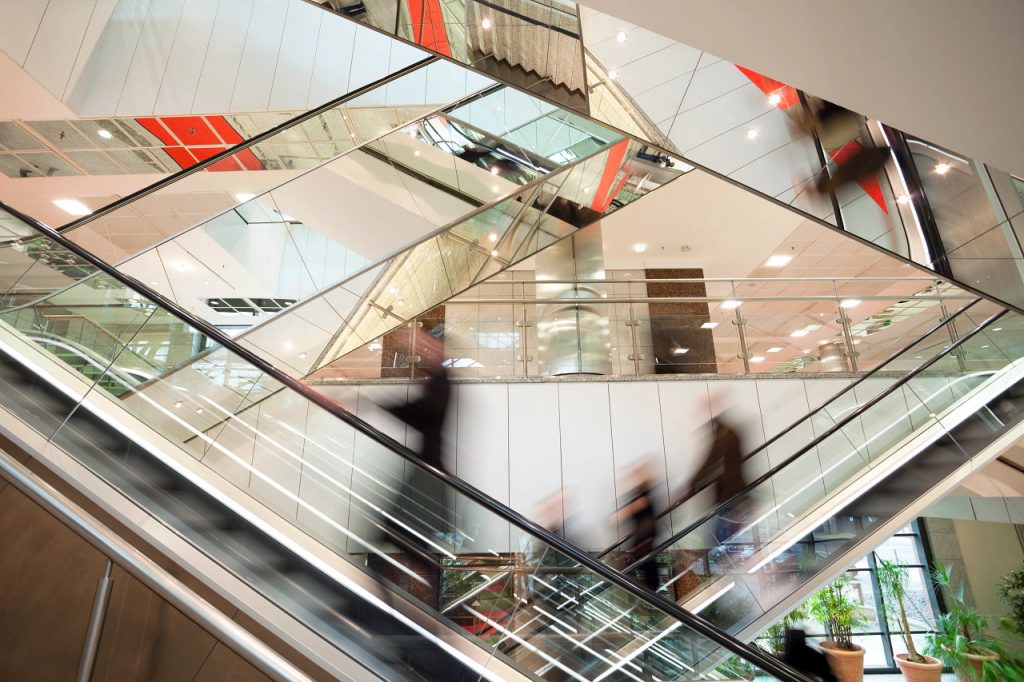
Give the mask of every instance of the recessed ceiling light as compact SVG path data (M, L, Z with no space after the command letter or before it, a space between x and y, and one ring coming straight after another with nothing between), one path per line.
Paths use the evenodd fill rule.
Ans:
M719 323L715 322L706 322L701 325L701 329L713 329L718 326Z
M627 33L625 31L621 31L617 33L616 38L617 42L622 43L626 41L628 37Z
M1001 327L997 327L993 329L994 332L998 332L1003 330L1003 328Z
M781 351L783 347L771 347L766 350L767 353L776 353Z
M608 71L608 79L613 81L617 79L618 78L618 74L617 70L612 70Z
M805 327L805 329L810 332L813 331L820 329L822 325L818 324L810 324Z
M687 348L680 348L678 347L673 350L673 354L676 355L680 355L685 354L690 350Z
M489 254L493 257L497 257L498 255L498 251L496 250L492 250Z
M488 30L492 27L492 22L490 18L486 17L482 19L481 25L483 29Z
M491 187L492 191L492 192L496 193L499 191L499 187L496 185L495 185Z
M765 361L765 357L763 356L754 356L750 358L751 363L752 362L757 363Z
M793 256L779 254L770 256L764 263L765 267L779 268L783 267L792 261Z
M99 128L97 131L98 136L104 139L108 139L108 140L113 138L113 134L109 131L103 128Z
M293 348L293 344L289 341L285 341L283 345L283 347L287 350L292 350Z
M210 282L209 281L205 281L203 282L204 286L210 286Z
M197 407L194 411L198 414L202 414L204 413L204 409L201 407Z
M76 199L55 199L52 203L70 215L75 216L82 216L89 215L92 211L83 203Z
M177 408L181 408L183 404L183 402L181 401L177 401L174 403L174 407Z
M767 100L769 105L773 107L777 106L781 103L782 99L781 95L775 91L769 95Z
M298 356L300 359L304 359L306 358L306 354L305 352L301 352Z
M158 284L158 282L156 281L151 281L151 285L153 286L157 286Z
M646 251L648 247L646 243L637 243L632 246L632 250L636 253L642 253Z
M750 128L746 130L746 137L751 140L755 139L759 136L759 131L755 128Z
M940 162L935 165L934 170L935 174L944 175L949 172L952 167L950 163L946 162Z
M811 351L811 349L804 349L800 352L806 353L810 353Z
M379 342L371 342L368 346L368 350L372 352L378 351L382 349L382 344Z
M420 152L419 150L415 150L414 152L414 156L420 156Z
M846 299L840 302L840 306L847 309L856 307L861 304L862 301L858 299Z
M404 299L400 298L396 300L396 305L404 305L405 302Z
M252 200L256 195L252 193L242 193L236 193L234 196L236 200L240 203L244 203Z
M809 331L805 329L801 329L795 331L790 334L790 336L796 338L803 337L809 334Z
M721 303L721 307L724 309L736 309L742 305L742 301L736 300L727 300Z
M488 235L488 239L492 242L496 242L498 238L498 237L497 233L493 232L492 232Z

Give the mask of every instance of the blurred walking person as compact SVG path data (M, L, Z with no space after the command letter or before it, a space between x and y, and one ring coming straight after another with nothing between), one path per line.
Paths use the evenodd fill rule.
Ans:
M785 641L782 661L797 671L804 673L821 682L837 682L837 678L833 672L826 656L820 651L807 644L805 631L798 629L787 629L785 633Z
M619 512L619 521L626 521L630 526L631 543L629 547L630 563L634 563L654 550L657 532L657 516L654 499L654 483L650 464L645 460L638 464L627 479L630 491L627 496L627 500ZM636 568L637 577L652 591L657 591L659 584L659 575L656 557L652 557Z

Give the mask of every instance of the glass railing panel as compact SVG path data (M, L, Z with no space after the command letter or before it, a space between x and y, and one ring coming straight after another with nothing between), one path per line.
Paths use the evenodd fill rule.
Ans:
M766 480L729 502L729 509L718 517L709 519L686 536L678 538L667 553L704 552L711 563L725 567L726 580L741 579L751 589L764 609L815 572L817 566L828 563L830 538L834 539L837 552L852 538L851 523L839 515L815 531L819 538L818 555L799 559L799 545L786 537L812 512L867 471L886 463L897 445L931 427L959 428L957 420L942 424L966 394L955 389L957 383L970 383L973 390L992 375L981 378L977 373L936 371L929 368L874 404L859 418L832 428L823 440ZM961 344L967 354L982 345L990 345L994 328L1018 322L1018 316L1007 314ZM958 465L966 460L966 453L954 444L945 448L948 456L934 455L944 462L946 458ZM883 383L866 391L875 395L887 381L877 380ZM721 626L732 626L731 622L714 621ZM892 508L894 503L886 501L881 508ZM689 597L699 602L699 590ZM794 454L804 447L796 441ZM1011 358L1005 359L1004 368L1010 367ZM937 470L945 471L950 468L937 465Z
M71 238L108 262L118 263L188 228L203 222L346 152L357 146L418 118L451 100L434 100L434 93L425 89L425 82L450 83L442 91L446 96L452 92L451 84L460 84L455 99L494 83L449 62L438 61L427 64L303 121L294 123L271 136L209 167L203 176L189 176L85 223L67 232Z
M195 364L120 395L103 382L133 368L142 342L204 336L151 302L118 285L99 290L82 283L77 286L116 300L141 300L134 325L123 328L124 340L97 376L65 363L80 379L77 385L93 388L51 440L118 485L143 484L116 472L153 455L169 462L189 462L208 471L213 486L230 486L262 509L311 536L356 567L369 563L374 573L478 642L531 674L543 676L553 668L588 680L614 677L627 666L641 676L688 674L703 679L719 679L717 647L655 606L615 586L529 532L444 483L297 394L223 347L210 352L205 366ZM82 435L94 432L96 413L120 424L123 433L144 438L146 447L111 455L82 451ZM206 537L208 518L166 506L163 512L177 514L172 525L188 537ZM444 603L435 601L439 592L424 583L422 565L436 564L446 587ZM260 565L235 563L243 578L262 585L274 576L260 575ZM271 598L298 599L287 583L278 583ZM119 323L104 307L92 321L103 326ZM235 551L200 541L203 552ZM25 343L16 329L3 332L12 343ZM482 597L480 587L484 582L494 586ZM138 486L134 494L153 495ZM65 297L78 293L72 289L58 295ZM54 366L65 362L52 355Z

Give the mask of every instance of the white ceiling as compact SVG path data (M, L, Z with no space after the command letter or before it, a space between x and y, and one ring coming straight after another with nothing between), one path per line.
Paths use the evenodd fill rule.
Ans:
M1020 135L1019 113L1024 107L1024 88L1019 87L1024 58L1024 5L1017 0L989 0L980 4L952 0L902 0L898 2L818 2L814 0L786 0L770 3L725 3L714 0L636 0L627 4L617 0L587 0L586 6L624 19L621 31L639 25L770 76L1010 172L1024 173L1024 136Z

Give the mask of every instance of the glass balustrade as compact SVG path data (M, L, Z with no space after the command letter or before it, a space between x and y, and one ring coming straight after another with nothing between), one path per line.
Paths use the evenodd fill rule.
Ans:
M7 383L19 382L20 389L3 391L3 403L50 443L102 476L216 559L245 548L211 541L211 519L201 512L209 502L172 505L157 492L159 481L141 474L152 461L199 478L206 493L227 501L240 516L301 547L312 541L347 563L385 579L390 587L530 677L562 675L578 679L734 679L736 662L726 660L719 642L704 636L654 602L624 588L549 543L514 518L409 463L386 442L321 407L183 321L154 300L102 272L44 236L5 243L4 300L0 324ZM308 593L265 556L246 554L247 560L229 564L246 580L320 631L345 630L345 619L316 617ZM95 434L98 424L133 443L128 449L106 449ZM178 366L178 359L202 347L211 349L200 361ZM177 369L150 380L138 375L141 368L171 368ZM79 352L72 357L56 351L55 340ZM432 590L425 574L439 575L440 589ZM30 257L46 244L47 261Z

